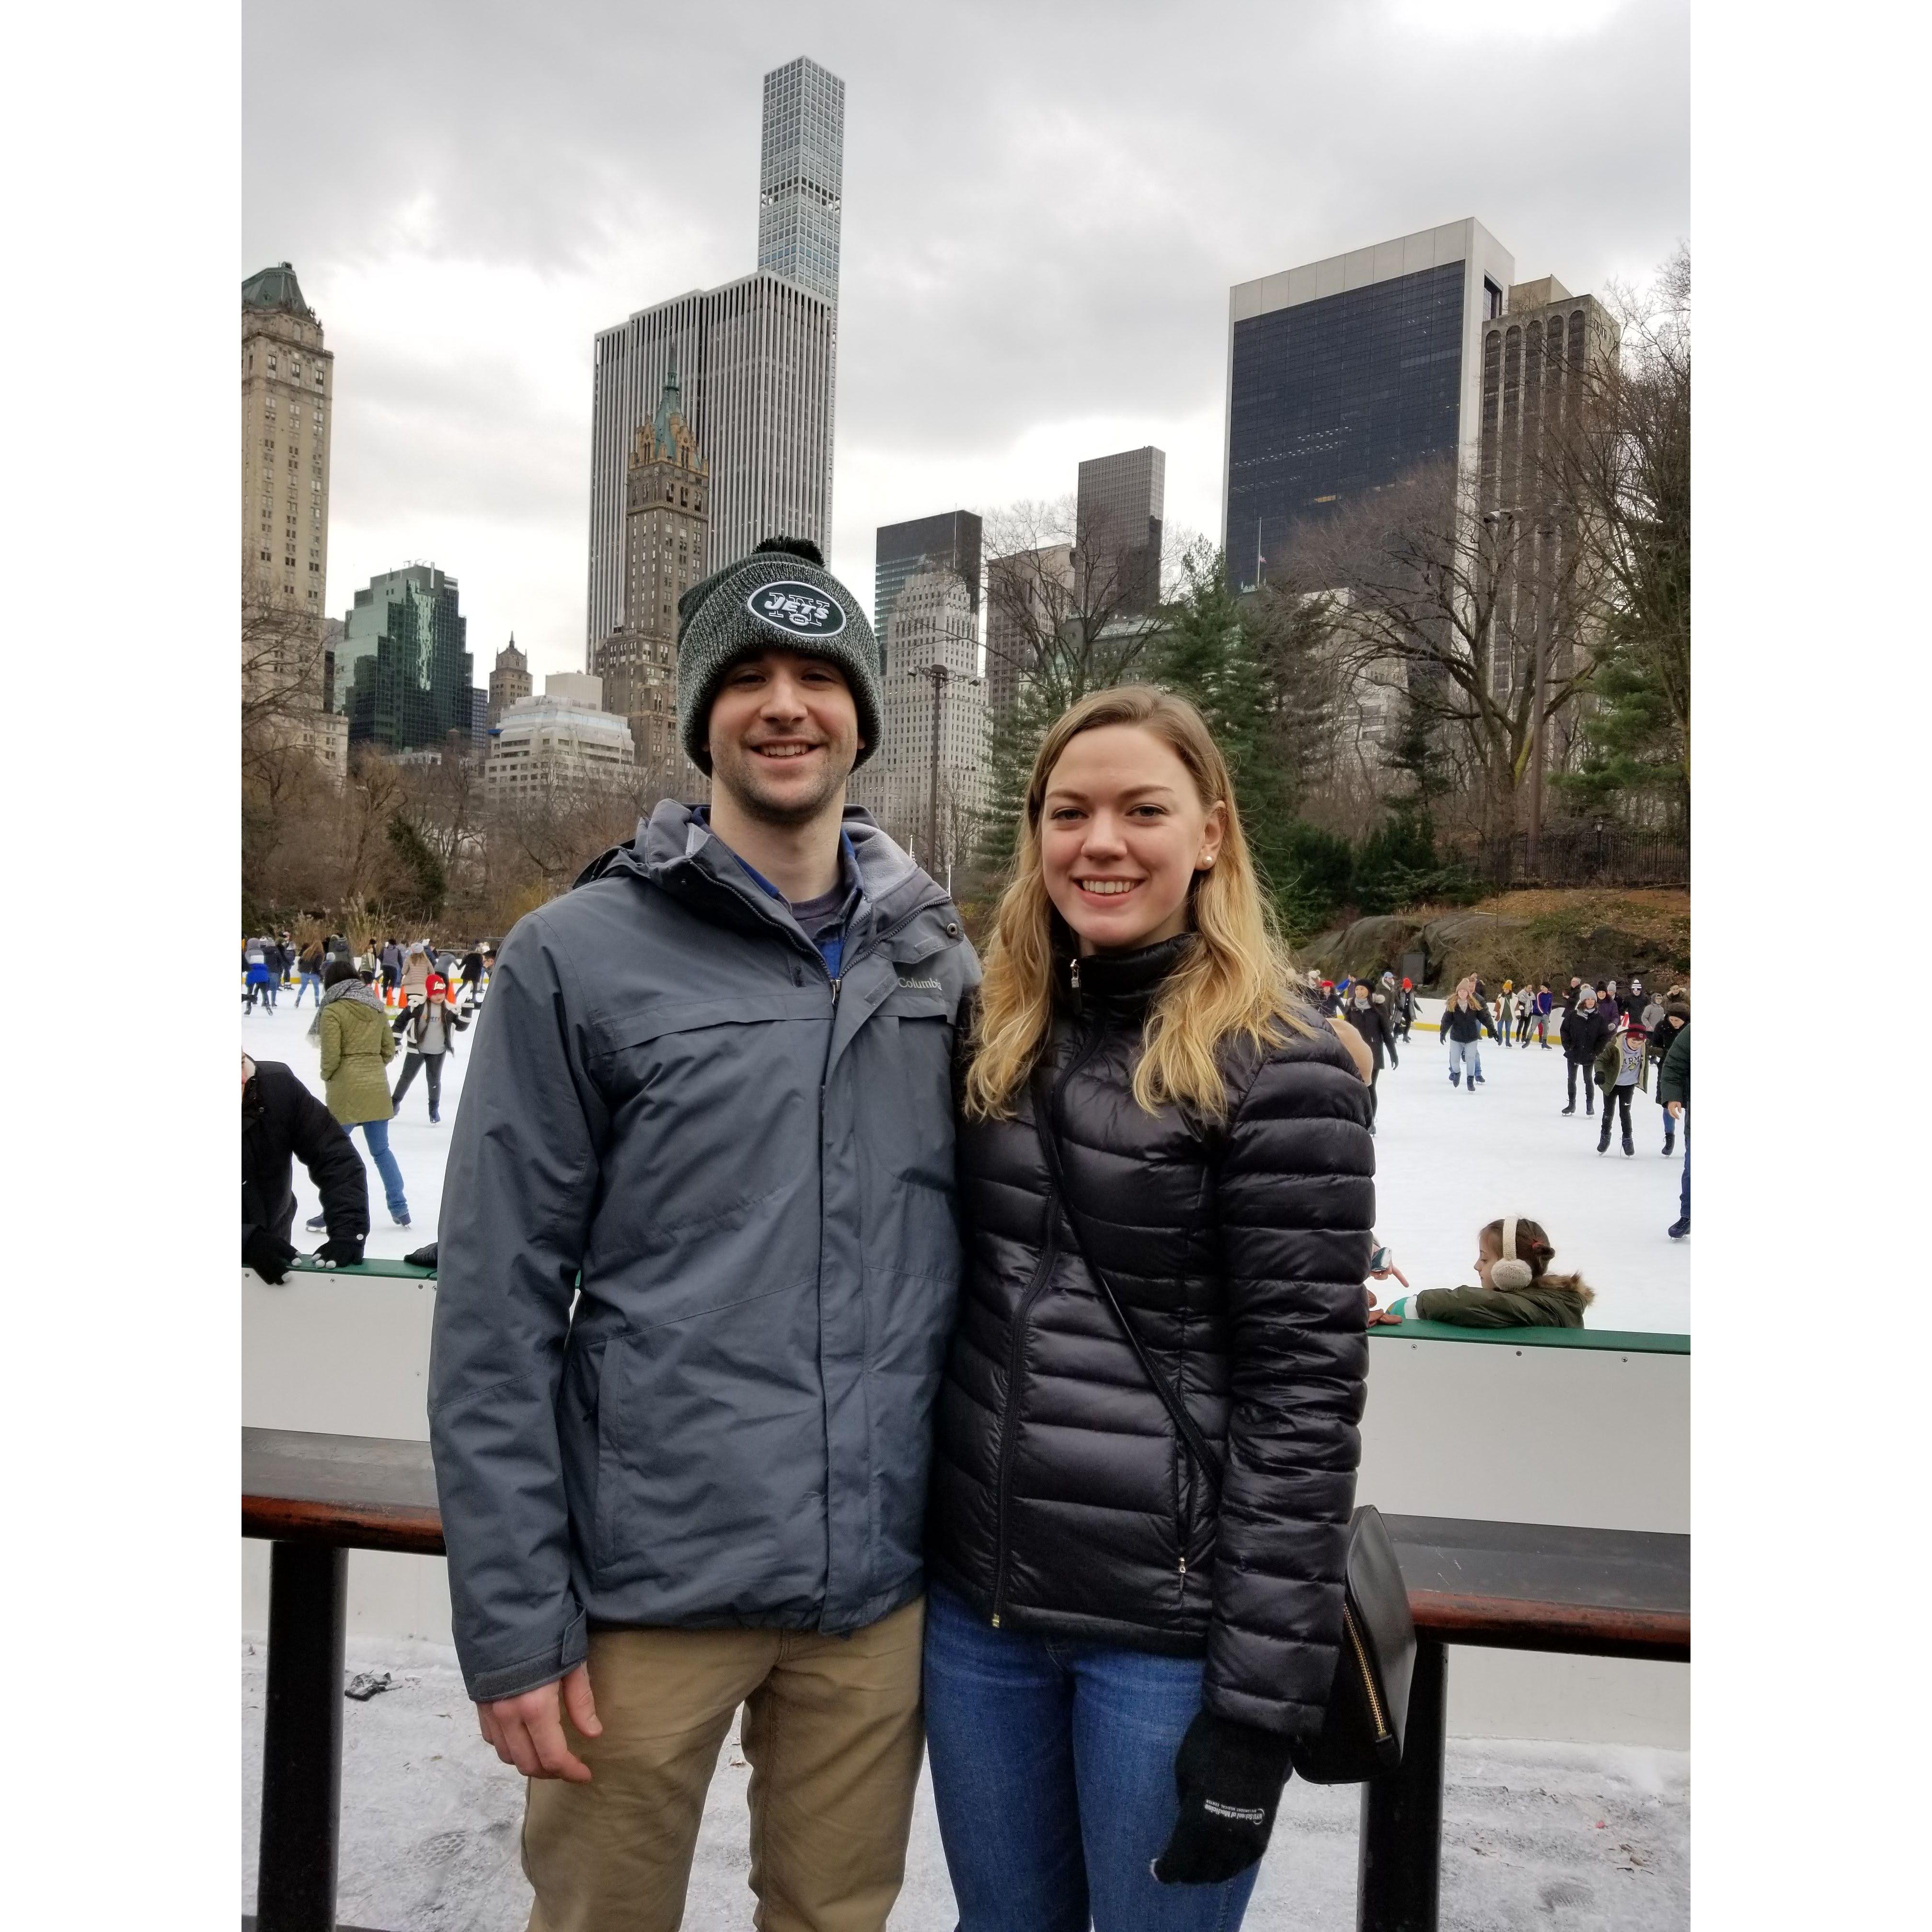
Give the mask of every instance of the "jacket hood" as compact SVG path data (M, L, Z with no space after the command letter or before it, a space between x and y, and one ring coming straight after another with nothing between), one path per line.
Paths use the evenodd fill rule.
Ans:
M745 930L773 922L791 924L781 903L761 890L736 856L688 804L668 799L660 802L628 844L612 848L588 865L573 884L573 890L605 878L633 876L704 909L706 916ZM950 896L859 807L848 806L841 825L855 853L862 895L881 925L891 926L924 908L951 908ZM947 923L947 938L961 936L956 916Z

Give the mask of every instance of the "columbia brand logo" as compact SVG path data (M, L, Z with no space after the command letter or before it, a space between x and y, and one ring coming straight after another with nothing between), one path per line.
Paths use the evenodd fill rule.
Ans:
M897 982L898 988L904 990L942 990L941 983L937 978L916 979L899 976Z
M756 617L789 635L828 638L838 634L846 628L847 614L838 601L830 594L801 581L785 580L760 586L747 600L747 609Z
M1211 1815L1258 1826L1264 1820L1264 1811L1260 1808L1246 1808L1228 1806L1210 1798L1203 1800L1203 1809Z

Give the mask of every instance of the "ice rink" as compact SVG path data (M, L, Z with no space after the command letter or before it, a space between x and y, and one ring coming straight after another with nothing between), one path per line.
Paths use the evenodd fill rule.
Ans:
M1472 1283L1478 1228L1511 1212L1540 1221L1556 1244L1557 1268L1580 1271L1598 1292L1588 1324L1610 1329L1690 1333L1690 1241L1672 1242L1664 1232L1676 1216L1682 1154L1662 1158L1662 1115L1652 1094L1633 1100L1635 1156L1596 1153L1597 1121L1578 1113L1564 1118L1564 1061L1559 1048L1504 1048L1482 1040L1483 1082L1473 1095L1449 1086L1444 1049L1436 1034L1418 1031L1378 1086L1378 1232L1414 1290ZM435 1238L448 1135L476 1034L462 1033L445 1077L440 1126L428 1124L426 1082L419 1073L391 1129L391 1143L403 1173L413 1225L407 1231L392 1227L372 1169L370 1257L395 1258ZM283 989L278 1011L242 1015L242 1044L257 1058L284 1060L320 1096L318 1048L307 1036L313 1005L293 1010L293 990ZM320 1204L298 1166L298 1244L314 1246L298 1226ZM400 1053L390 1067L392 1087L401 1071ZM1440 1003L1428 1002L1424 1016L1433 1021ZM1403 1292L1391 1281L1384 1300Z

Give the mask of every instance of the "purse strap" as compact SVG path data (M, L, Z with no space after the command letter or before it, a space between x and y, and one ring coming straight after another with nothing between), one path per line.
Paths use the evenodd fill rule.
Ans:
M1053 1097L1042 1066L1035 1072L1032 1095L1034 1121L1052 1190L1065 1212L1084 1264L1129 1342L1142 1370L1163 1402L1184 1445L1218 1497L1223 1479L1221 1464L1174 1388L1154 1364L1126 1313L1106 1271L1100 1266L1087 1240L1081 1214L1073 1202L1064 1178L1056 1131L1049 1120Z

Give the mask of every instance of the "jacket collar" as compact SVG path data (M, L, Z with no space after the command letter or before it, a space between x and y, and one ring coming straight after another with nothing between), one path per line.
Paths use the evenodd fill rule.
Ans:
M669 798L660 802L629 844L612 848L593 861L574 883L580 886L604 877L628 875L640 878L684 901L708 919L748 934L777 926L808 945L785 905L766 892L692 806ZM841 829L856 868L861 902L854 922L870 907L878 929L889 928L918 911L950 907L949 897L877 824L862 808L846 807ZM958 937L956 916L946 936Z
M1070 952L1056 962L1056 990L1076 1012L1090 1004L1125 1018L1143 1015L1169 975L1190 955L1196 943L1194 934L1184 933L1149 946L1121 951L1094 952L1083 958Z

